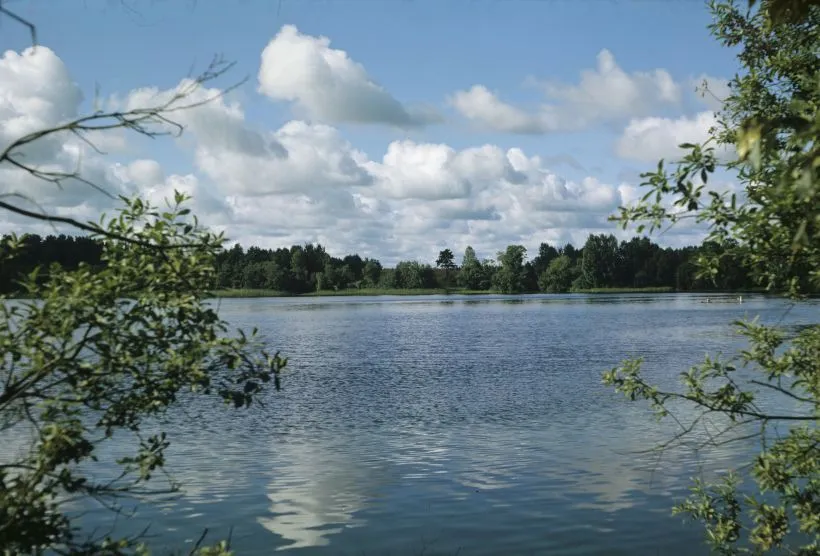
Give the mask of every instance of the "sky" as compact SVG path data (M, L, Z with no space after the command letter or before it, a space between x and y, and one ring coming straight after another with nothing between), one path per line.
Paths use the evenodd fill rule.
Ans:
M703 141L738 64L733 53L709 36L710 12L701 0L181 0L3 0L2 6L36 25L38 46L34 49L28 28L0 15L0 149L27 133L59 124L100 109L119 110L158 105L183 88L189 96L180 103L213 100L196 108L174 112L174 120L185 127L183 136L151 139L123 132L100 133L91 138L97 150L70 134L31 146L19 156L48 168L81 169L83 177L114 194L139 195L159 204L176 189L192 195L191 207L205 225L225 233L231 242L270 248L318 241L337 257L354 252L390 263L409 259L431 262L445 246L460 254L469 244L484 258L511 244L524 244L533 256L540 243L581 245L591 232L629 237L606 218L641 195L639 173L654 168L659 158L676 159L679 143ZM100 213L114 210L116 202L78 181L60 189L7 166L0 166L0 194L22 194L30 199L16 203L80 219L97 219ZM205 70L215 54L234 64L227 73L194 89L187 80ZM64 232L5 213L0 214L0 231ZM703 236L698 228L681 226L655 239L663 245L696 244ZM702 96L694 89L706 78L714 95ZM734 188L729 179L717 187Z

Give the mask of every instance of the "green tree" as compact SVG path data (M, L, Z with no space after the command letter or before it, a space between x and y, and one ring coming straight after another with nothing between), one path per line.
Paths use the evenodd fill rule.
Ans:
M480 262L476 256L474 249L469 245L465 250L460 270L457 278L459 285L470 290L475 290L484 289L485 279L484 271Z
M415 289L430 288L434 286L434 277L432 269L429 265L420 263L416 261L400 261L395 268L395 276L396 288Z
M228 334L228 326L207 302L216 272L215 263L225 239L200 227L184 205L188 198L178 192L167 208L161 210L137 198L126 199L115 217L92 223L23 208L9 195L0 199L0 208L15 214L84 231L101 246L99 267L55 261L49 268L37 267L21 281L25 293L35 300L10 303L0 296L0 424L5 433L32 440L27 449L5 454L0 470L0 550L7 554L56 552L120 554L132 551L139 539L80 537L75 517L65 504L82 497L114 510L124 497L175 491L177 484L157 483L170 440L163 431L147 433L142 429L147 421L154 423L187 392L216 397L238 408L247 407L269 381L278 386L285 360L256 350L254 336ZM18 170L55 185L72 180L90 183L77 173L63 173L50 166L28 166L23 151L66 134L92 141L99 130L122 128L153 137L167 133L173 114L202 104L188 100L204 81L220 75L225 67L217 62L198 78L164 101L125 112L99 112L21 137L0 150L0 168ZM27 256L30 242L13 234L4 238L0 250L0 268ZM105 449L113 440L131 450L113 462ZM119 467L113 478L95 472L97 462ZM224 545L209 553L224 552Z
M445 249L440 251L439 255L436 261L436 266L441 268L448 269L452 269L456 267L454 260L454 255L450 249Z
M323 271L316 275L316 285L317 291L328 290L334 290L343 289L346 285L346 277L344 271L333 264L332 260L328 260L325 264Z
M541 276L547 268L552 260L558 257L560 253L556 248L546 243L540 243L538 254L532 261L534 271L536 276Z
M282 292L287 291L291 280L289 269L283 267L273 259L262 263L264 276L264 288Z
M539 277L538 281L539 289L544 292L551 293L559 293L569 291L576 277L574 271L573 263L569 257L565 255L561 255L552 260L547 268Z
M389 289L400 287L397 281L397 276L396 269L385 268L381 270L379 281L379 287Z
M245 266L242 278L242 287L252 289L257 289L264 288L266 280L265 271L265 263L261 262L253 262Z
M379 283L382 271L382 265L378 260L372 259L367 259L364 266L363 273L363 279L366 285L370 287L376 287Z
M652 257L659 248L646 237L635 237L628 241L621 242L619 249L618 265L613 285L623 287L644 287L654 285L661 285L654 282L648 267Z
M440 252L436 262L436 267L444 269L445 275L445 286L449 285L449 276L451 271L456 268L454 261L454 255L450 249L445 249Z
M348 269L346 272L347 278L349 283L357 282L363 279L364 268L367 262L361 258L358 254L354 254L345 256L342 262Z
M731 82L718 123L706 144L681 146L689 152L670 173L661 160L656 171L644 174L647 194L637 206L622 208L618 219L625 227L636 222L654 229L687 217L709 225L709 240L721 248L702 252L696 261L700 275L716 283L721 279L721 260L729 255L744 263L754 281L771 290L782 290L797 302L820 287L820 202L818 198L820 73L817 62L817 47L820 42L820 7L814 2L777 0L747 9L732 2L711 3L714 20L710 30L722 44L737 51L741 69ZM604 375L604 380L629 398L647 400L661 418L670 415L674 402L690 403L697 411L694 422L682 424L681 438L707 415L722 415L729 425L712 435L727 443L753 432L761 437L760 452L745 472L728 474L720 484L696 483L691 497L674 510L704 523L710 545L721 554L756 553L772 550L805 555L820 553L820 349L820 325L807 326L789 338L782 329L751 320L735 323L749 346L732 359L712 358L681 374L682 390L666 392L648 383L641 373L641 360L628 361ZM713 172L722 167L736 174L744 188L741 196L706 189ZM761 408L757 401L761 389L784 400L777 410ZM723 146L735 147L737 159L722 164L714 149ZM753 483L760 493L744 496L738 494L739 482Z
M293 291L301 292L313 290L310 283L311 275L308 266L309 258L302 246L293 246L291 249L290 268L294 283L293 287Z
M495 288L502 293L509 294L522 292L525 278L524 263L527 250L523 245L509 245L505 251L498 253L497 258L500 266L495 273L492 282Z
M581 261L581 268L584 287L590 288L609 287L614 285L620 258L619 246L617 240L613 235L595 234L589 236L584 246Z

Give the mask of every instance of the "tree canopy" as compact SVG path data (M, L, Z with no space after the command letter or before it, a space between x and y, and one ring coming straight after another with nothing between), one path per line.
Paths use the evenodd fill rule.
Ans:
M274 249L236 246L216 252L210 287L219 290L244 289L265 289L289 294L374 288L452 288L456 286L471 290L511 293L528 292L558 293L595 288L666 288L681 291L724 291L747 290L760 287L736 252L731 242L720 245L712 241L696 247L664 248L642 236L619 242L611 235L591 235L582 247L577 249L570 244L558 248L542 242L538 249L538 255L530 261L518 257L521 246L512 246L504 252L500 264L490 264L480 261L471 247L467 247L460 268L448 257L442 262L441 253L453 252L448 249L441 251L436 267L417 261L400 261L394 268L385 267L376 259L353 254L337 257L318 244L296 245ZM6 259L0 270L0 292L11 294L25 293L20 281L39 267L37 281L47 280L52 263L70 271L85 263L93 271L103 269L106 263L102 256L103 242L88 237L28 235L19 239L20 247L13 259ZM696 269L699 256L718 257L721 271L715 276L698 275ZM508 252L516 256L506 259Z

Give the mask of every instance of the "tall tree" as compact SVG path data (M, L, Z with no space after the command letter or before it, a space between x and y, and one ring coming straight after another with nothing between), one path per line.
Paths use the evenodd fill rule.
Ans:
M475 290L484 289L485 282L485 278L482 265L476 256L474 249L469 245L465 251L458 277L458 281L461 286L470 290Z
M378 260L372 259L367 259L364 266L363 273L363 279L367 286L372 287L376 287L379 283L382 271L382 265Z
M555 293L568 292L576 278L572 261L567 255L561 255L551 261L548 267L539 277L538 281L539 289L544 292L551 293Z
M559 256L559 251L555 247L543 242L539 246L538 255L533 260L533 269L536 275L539 276L546 270L552 260Z
M445 249L440 251L439 255L436 261L436 266L439 268L443 268L445 272L445 281L446 285L449 284L449 274L456 266L454 262L454 255L450 249Z
M510 294L522 292L524 286L524 281L525 277L524 268L524 262L527 250L523 245L509 245L505 251L498 253L497 258L500 265L494 276L493 285L502 293Z
M310 284L311 275L308 266L308 256L302 246L294 245L291 249L290 268L295 284L294 288L298 291L309 291L313 289L312 284Z
M661 160L656 171L644 174L647 193L638 205L622 208L618 219L625 227L636 221L653 229L688 217L709 224L709 239L721 248L702 254L697 263L701 275L716 282L721 279L721 259L729 254L744 262L755 280L769 289L782 288L797 302L820 287L820 203L818 181L820 169L820 76L817 47L820 42L820 7L816 2L771 0L749 11L732 2L711 3L714 22L710 29L720 42L736 51L742 69L733 78L715 129L706 143L680 145L689 152L670 174ZM682 390L664 390L648 383L641 373L640 360L628 361L604 375L604 380L630 398L647 400L661 418L670 414L672 402L689 403L693 422L684 423L680 439L707 415L722 415L729 426L711 434L725 444L755 431L761 441L759 453L747 468L752 472L729 473L720 484L696 483L692 496L675 510L704 523L711 546L722 554L770 552L810 555L820 551L820 324L809 325L788 338L782 329L755 321L736 323L749 346L732 359L710 358L682 374ZM714 172L721 167L735 173L743 188L743 196L705 190ZM715 147L733 147L739 156L725 165L716 155ZM760 493L740 496L737 486L742 480L753 481ZM761 390L780 398L780 404L758 404Z
M617 239L612 235L594 234L589 236L583 248L581 263L582 276L585 287L592 288L606 287L613 284L619 264L620 253Z
M353 255L348 255L343 258L343 264L348 267L349 271L349 277L348 275L349 282L354 282L362 280L364 269L366 262L357 254L351 254Z

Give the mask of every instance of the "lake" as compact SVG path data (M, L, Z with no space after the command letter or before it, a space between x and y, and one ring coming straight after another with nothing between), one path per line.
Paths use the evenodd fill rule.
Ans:
M759 314L764 321L792 326L817 322L818 302L789 308L785 300L755 296L704 303L706 295L685 294L633 295L545 295L510 297L354 297L251 299L225 299L218 302L220 314L234 326L258 327L265 344L291 358L281 391L266 395L263 406L242 412L198 402L172 416L169 469L185 486L184 497L139 509L128 528L151 524L154 548L186 548L207 527L213 541L230 535L237 554L268 554L278 549L306 555L533 554L706 554L702 529L670 514L671 505L686 495L690 477L703 473L708 478L746 458L754 445L733 444L705 451L683 448L658 456L643 452L674 433L674 423L655 423L643 405L630 403L601 384L600 374L627 357L644 356L647 375L661 384L672 384L677 374L709 353L730 352L743 344L730 325L734 319ZM85 517L85 526L101 525L106 514L97 510Z

